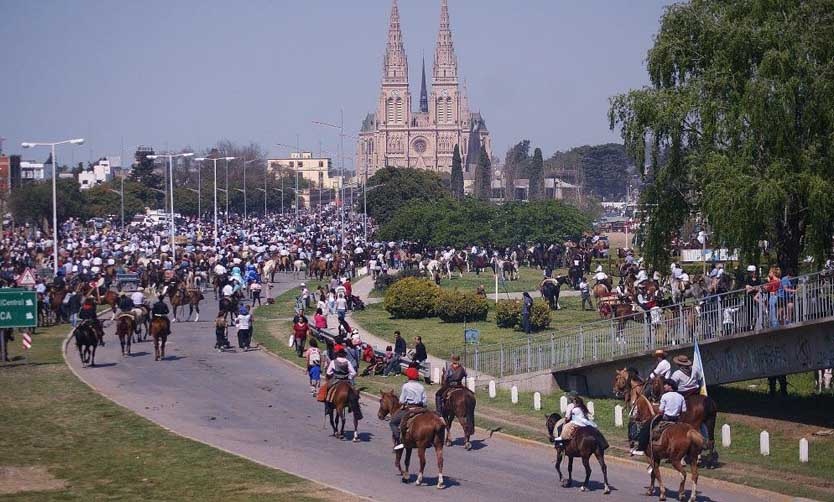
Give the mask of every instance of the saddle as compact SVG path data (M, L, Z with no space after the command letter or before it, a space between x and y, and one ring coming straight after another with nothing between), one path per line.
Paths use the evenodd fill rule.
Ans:
M406 408L406 414L403 418L400 425L401 429L401 433L403 437L406 437L410 429L411 425L416 418L426 413L432 413L428 408L415 405L411 405L410 407Z
M662 421L662 420L655 423L652 429L651 440L654 442L659 441L662 434L666 429L680 422Z
M133 311L124 311L118 315L116 319L126 318L126 317L131 319L135 321L135 315L131 312Z
M335 391L339 386L341 382L346 382L350 385L346 380L335 380L325 384L326 389L325 400L326 403L333 404L333 398Z

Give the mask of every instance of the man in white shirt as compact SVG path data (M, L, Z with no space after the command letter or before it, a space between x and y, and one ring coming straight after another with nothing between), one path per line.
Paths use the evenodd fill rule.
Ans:
M655 394L655 387L661 385L655 382L662 382L671 377L672 372L671 365L667 359L667 353L659 348L654 353L657 363L655 367L649 375L649 382L648 389L650 392L650 397L656 398L660 393Z
M426 407L427 399L426 393L424 387L419 382L419 371L415 368L409 368L405 370L405 374L408 380L403 386L399 398L401 408L393 415L389 424L395 445L394 450L399 450L404 448L403 441L406 431L402 430L401 425L412 412Z
M675 381L667 378L664 382L664 393L660 400L659 410L662 415L662 421L677 422L683 413L687 411L686 403L682 395L677 392L677 385Z
M135 307L139 307L143 305L144 305L145 300L144 293L140 290L138 290L131 294L131 300L134 306Z
M595 285L597 284L604 283L607 287L608 275L604 273L601 264L596 268L594 277L592 278L596 281Z

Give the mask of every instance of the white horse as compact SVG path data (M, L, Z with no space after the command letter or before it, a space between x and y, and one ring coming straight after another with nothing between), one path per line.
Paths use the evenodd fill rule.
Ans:
M303 276L306 269L306 265L305 261L300 259L296 259L293 263L293 271L294 279L298 279Z

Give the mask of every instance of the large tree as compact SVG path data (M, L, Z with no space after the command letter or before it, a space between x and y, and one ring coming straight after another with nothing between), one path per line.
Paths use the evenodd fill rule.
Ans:
M478 162L474 174L473 195L480 200L488 200L491 198L492 186L491 188L492 173L491 162L488 153L482 143L479 155Z
M545 190L544 187L544 172L542 152L540 148L535 148L534 153L527 170L527 174L529 182L528 200L533 201L543 199Z
M459 145L455 144L453 153L451 173L451 181L450 181L452 197L457 200L463 199L464 193L464 180L462 166L462 162Z
M503 172L505 195L505 201L515 200L515 195L514 180L519 177L523 177L526 170L526 166L529 160L530 141L525 139L515 145L506 153Z
M753 256L762 238L771 241L781 267L796 271L799 259L807 253L821 259L830 249L834 222L834 165L831 161L834 131L834 4L831 0L696 0L667 7L646 64L652 85L611 98L610 127L621 126L627 150L636 159L649 185L642 195L647 257L657 266L667 263L670 239L690 216L700 212L713 230L713 240Z
M399 207L413 200L431 201L448 198L448 192L439 176L432 172L420 169L387 167L376 172L368 179L368 186L379 186L367 192L367 203L368 215L374 218L380 225L386 223Z
M634 162L629 158L623 145L614 143L597 145L587 145L574 148L564 152L558 151L545 161L545 174L552 174L556 177L572 183L581 183L585 193L596 197L602 200L620 200L625 197L627 189L627 181L634 173Z

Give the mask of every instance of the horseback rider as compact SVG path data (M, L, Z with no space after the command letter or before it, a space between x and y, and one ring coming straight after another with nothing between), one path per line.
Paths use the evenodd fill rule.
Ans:
M100 345L104 345L103 338L103 333L101 324L97 316L96 303L92 297L89 297L84 300L78 313L78 318L81 322L79 327L85 324L88 324L92 326L98 336Z
M399 397L400 409L393 415L389 424L395 446L394 447L395 451L403 449L405 440L406 426L409 418L414 415L425 411L427 400L425 389L419 382L419 371L415 368L407 368L404 373L409 380L403 386Z
M345 349L338 345L335 349L334 357L330 362L326 371L326 376L335 383L339 381L347 381L351 384L356 376L356 372L353 366L347 358ZM331 386L328 381L327 387Z
M599 264L595 271L593 278L596 281L594 285L602 284L608 287L609 276L603 272L603 267Z
M673 362L680 368L672 374L671 378L676 384L676 390L685 398L699 393L702 383L702 379L698 373L694 373L692 369L693 363L686 355L679 355L673 358Z
M159 294L157 302L153 304L151 311L153 317L163 319L165 324L165 328L164 332L167 334L170 334L170 321L167 316L169 314L169 310L168 306L164 302L164 296Z
M119 298L118 306L119 310L123 313L130 313L134 307L133 302L126 294L122 293Z
M448 391L452 389L462 388L467 377L466 369L460 363L460 355L451 355L451 365L444 372L440 389L435 393L436 404L436 408L439 414L443 415L445 411L444 407Z
M663 381L670 378L672 374L671 365L667 359L667 354L663 349L659 349L654 352L654 356L657 362L655 367L650 374L647 383L647 397L655 398L658 396L653 396L654 382L657 378Z
M650 297L646 289L646 282L644 281L638 284L638 292L636 300L637 305L644 313L646 317L647 322L650 321L649 315L651 310L654 306L654 299Z
M132 293L131 298L132 303L134 308L140 308L144 306L145 299L143 291L141 289L137 289L136 291Z
M677 382L672 379L665 379L663 389L663 394L660 399L659 408L660 418L656 421L671 423L677 423L683 413L687 411L685 400L683 396L679 393ZM643 455L649 445L650 431L653 422L649 420L642 425L638 435L638 444L636 450L631 451L633 455Z
M569 405L566 409L564 418L557 423L557 430L560 436L554 439L554 446L557 448L564 447L572 438L577 428L588 426L598 428L597 424L591 420L589 411L582 398L581 399L576 392L572 391L567 395Z

